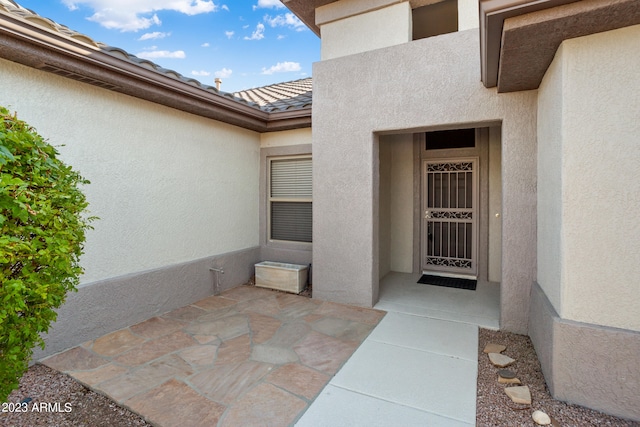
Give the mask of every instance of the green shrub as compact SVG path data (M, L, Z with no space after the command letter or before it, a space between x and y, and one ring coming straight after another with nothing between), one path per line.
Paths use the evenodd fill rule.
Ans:
M83 270L79 263L87 230L92 219L83 215L88 204L79 187L89 182L57 158L58 151L46 142L34 129L0 106L0 401L6 401L9 393L18 386L19 380L26 370L35 344L44 349L44 342L40 334L47 332L50 325L57 317L55 310L64 302L67 292L75 290Z

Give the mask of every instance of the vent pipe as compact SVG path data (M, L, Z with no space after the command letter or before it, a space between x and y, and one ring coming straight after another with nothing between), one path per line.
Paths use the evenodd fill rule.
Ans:
M215 78L215 82L216 88L219 92L220 91L221 85L222 82L220 78Z

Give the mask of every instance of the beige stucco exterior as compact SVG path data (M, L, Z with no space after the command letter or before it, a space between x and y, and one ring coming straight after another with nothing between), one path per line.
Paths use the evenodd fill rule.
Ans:
M479 26L478 16L479 12L479 2L476 0L458 0L458 27L459 31L462 31L470 29L478 28Z
M77 168L92 183L85 189L92 214L99 217L87 235L87 241L81 263L85 270L82 280L83 284L251 247L258 244L258 182L260 138L258 133L189 114L39 71L0 59L0 89L3 104L16 111L61 151L62 159Z
M501 282L502 260L502 206L501 153L501 129L499 126L489 127L488 134L489 141L488 156L489 168L488 185L489 189L488 202L488 265L487 280L491 282Z
M540 87L539 122L539 166L538 244L539 248L538 281L561 317L582 322L640 331L640 320L637 309L640 293L636 278L640 275L640 225L635 214L640 203L640 148L637 143L640 127L638 116L640 109L640 57L635 54L640 36L640 25L564 41Z
M414 199L414 143L412 134L380 135L380 217L379 222L380 232L380 278L392 271L409 273L413 272L414 247L414 228L413 219Z
M383 175L380 146L386 134L465 127L501 126L501 170L502 194L501 227L508 240L502 239L502 313L501 326L506 329L526 333L527 316L520 307L528 305L528 290L534 278L535 258L536 91L500 95L494 90L487 90L479 81L478 35L476 30L468 30L319 62L314 67L314 103L313 126L314 168L314 234L323 238L314 239L314 294L319 298L369 306L376 302L379 274L387 269L380 266L379 239L386 238L378 220L382 221L379 198L384 196Z
M412 27L411 8L408 2L404 2L377 9L363 14L351 16L326 23L320 26L322 38L321 53L321 59L324 60L367 51L377 48L391 46L408 42L412 37ZM322 8L340 8L342 1L324 6Z
M283 131L264 133L260 134L260 149L267 148L311 144L312 138L312 132L310 127L306 128Z

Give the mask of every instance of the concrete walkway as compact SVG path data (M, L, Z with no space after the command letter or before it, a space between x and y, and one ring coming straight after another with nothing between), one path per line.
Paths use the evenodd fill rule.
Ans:
M380 302L375 307L389 312L354 354L324 389L297 423L297 427L384 426L396 425L409 426L475 426L478 337L478 325L494 329L498 327L499 305L499 288L497 284L479 283L477 291L443 288L416 284L419 275L392 273L382 280Z

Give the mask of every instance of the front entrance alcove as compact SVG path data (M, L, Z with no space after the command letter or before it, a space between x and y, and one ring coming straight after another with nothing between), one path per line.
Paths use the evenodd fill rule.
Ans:
M379 266L378 303L376 307L386 309L402 307L405 311L452 320L464 320L495 329L499 328L502 236L501 231L501 134L499 125L478 127L470 125L446 129L430 129L377 135L378 149L378 248ZM422 272L431 274L460 276L477 278L478 284L476 291L463 290L416 284Z

